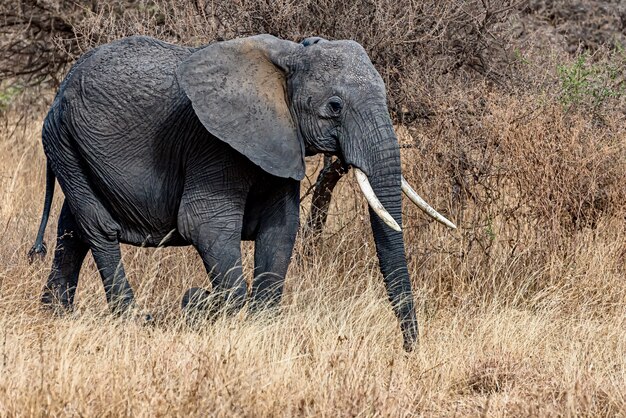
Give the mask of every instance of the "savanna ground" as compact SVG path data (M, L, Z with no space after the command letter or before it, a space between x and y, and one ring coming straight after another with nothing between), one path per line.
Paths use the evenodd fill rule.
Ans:
M242 1L228 7L202 2L93 2L90 8L32 1L1 9L3 26L0 53L5 53L0 94L0 416L294 416L626 416L626 124L624 94L626 59L621 43L625 36L626 10L613 1L506 2L358 2L351 6L331 0L300 5ZM387 301L377 265L365 203L349 174L335 188L329 219L321 239L313 245L299 238L288 277L281 311L277 316L250 319L245 312L193 331L182 322L179 306L183 292L192 285L208 285L202 263L191 248L142 249L124 246L124 263L141 305L153 313L157 323L149 327L109 316L100 279L90 256L83 267L74 315L60 319L40 310L38 299L52 259L29 264L26 255L37 232L46 174L40 141L41 123L64 67L83 49L131 33L146 33L174 42L192 44L262 32L297 40L309 35L358 39L366 48L388 84L390 107L402 145L404 174L430 202L460 226L453 232L431 221L409 203L405 204L403 228L421 329L420 346L410 354L403 352L398 326ZM303 182L302 224L306 223L311 197L307 193L322 160L309 160L310 178ZM51 254L62 195L58 186L46 238ZM251 274L252 246L244 243L244 269ZM32 57L31 61L20 58L15 41Z

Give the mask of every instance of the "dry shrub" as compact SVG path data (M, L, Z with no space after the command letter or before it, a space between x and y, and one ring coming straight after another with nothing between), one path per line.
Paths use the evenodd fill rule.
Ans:
M544 291L567 288L573 293L561 296L573 302L578 298L583 287L587 296L598 303L593 310L599 315L615 309L616 300L602 291L609 285L601 279L587 279L589 268L600 267L610 283L626 274L626 267L622 261L626 253L624 222L626 218L626 148L623 117L619 111L605 112L605 123L599 125L593 115L566 109L554 98L544 97L540 101L535 94L510 95L488 89L483 83L439 98L439 105L430 121L414 126L404 126L398 129L402 143L414 143L416 148L403 150L404 173L433 204L460 226L461 231L431 238L439 226L409 211L404 215L408 257L419 267L419 288L430 288L435 295L447 294L450 303L465 303L455 295L471 290L471 295L481 302L496 297L503 303L524 306L546 303ZM576 309L576 305L568 303L560 306ZM604 256L605 262L595 265ZM579 280L587 280L584 286Z
M409 69L418 70L421 83L428 84L439 74L475 72L504 82L508 66L504 49L507 37L507 25L502 24L521 6L512 0L472 1L457 0L417 2L399 2L386 0L347 2L335 0L292 2L269 2L257 0L236 0L227 2L166 0L114 1L93 1L87 5L82 3L36 0L24 0L15 7L8 4L0 7L0 25L10 35L0 43L0 75L28 80L49 76L58 83L64 66L91 48L124 36L139 34L155 36L170 42L197 45L217 40L266 33L296 41L314 35L337 39L355 39L364 46L387 83L390 94L390 107L400 120L422 117L429 112L419 98L427 93L424 88L407 88Z
M595 50L605 46L617 47L626 45L626 5L619 1L603 0L597 1L575 0L529 0L524 12L529 15L531 27L537 25L538 20L548 21L552 27L554 33L565 41L567 53L575 53L581 50Z

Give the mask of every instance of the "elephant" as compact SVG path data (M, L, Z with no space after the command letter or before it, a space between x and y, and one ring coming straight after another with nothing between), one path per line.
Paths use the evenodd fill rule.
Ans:
M96 47L79 58L64 78L43 123L42 141L46 158L46 186L44 208L37 238L28 256L45 256L43 237L57 180L65 197L59 217L53 264L41 297L42 305L65 313L72 309L83 259L90 250L105 288L107 302L113 313L125 313L136 309L133 291L127 279L121 259L120 243L147 247L192 245L198 251L211 281L213 308L232 313L240 310L248 300L250 312L278 306L299 226L300 182L305 177L305 157L321 153L339 157L347 168L353 168L370 207L370 222L387 294L401 329L405 350L411 350L418 340L418 328L401 227L401 191L433 217L451 227L455 226L424 202L402 177L398 142L387 106L385 85L362 46L355 41L308 38L299 43L264 34L193 47L179 46L144 36L133 36ZM249 293L241 265L241 240L254 240L254 275ZM186 293L182 307L198 295Z

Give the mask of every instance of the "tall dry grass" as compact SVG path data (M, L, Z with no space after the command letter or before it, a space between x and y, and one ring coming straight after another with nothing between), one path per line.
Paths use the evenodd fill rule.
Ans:
M401 142L412 147L402 150L404 174L425 198L460 226L454 233L432 222L409 203L404 208L405 241L421 329L420 347L410 355L403 352L398 328L381 283L365 204L349 174L337 186L321 244L312 251L299 239L287 279L281 313L271 317L249 319L245 312L194 331L181 322L179 305L183 292L190 286L207 286L206 272L191 248L157 249L123 248L126 269L141 306L153 313L156 323L150 328L109 316L101 282L90 255L83 266L74 316L58 319L40 310L38 299L51 265L51 255L42 263L28 264L26 258L39 222L45 179L40 127L53 92L44 85L29 89L6 105L0 104L0 416L576 416L626 416L626 129L623 93L595 102L594 89L574 103L564 103L556 67L574 68L577 57L569 51L581 26L578 18L568 21L568 7L559 7L554 25L542 26L544 2L457 0L413 2L367 1L266 2L262 0L238 0L231 2L160 0L91 2L91 6L53 1L21 1L16 7L0 6L1 23L17 30L0 41L0 49L16 59L2 61L0 73L29 69L31 55L48 63L52 75L63 58L121 36L139 33L193 45L264 31L295 40L311 35L356 39L364 45L388 84L390 106ZM623 89L625 55L597 48L589 57L590 84L601 89ZM51 253L63 193L58 188L46 237ZM243 243L243 264L249 280L252 267L252 245ZM313 182L321 161L312 158L303 191ZM585 23L603 22L604 2ZM559 25L564 20L574 28L564 36ZM310 203L310 196L303 199L303 221Z

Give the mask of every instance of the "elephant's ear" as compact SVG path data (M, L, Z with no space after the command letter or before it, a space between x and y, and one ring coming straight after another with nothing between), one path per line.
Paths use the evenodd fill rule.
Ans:
M227 143L270 174L286 178L302 179L305 173L304 158L304 146L300 139L288 105L286 73L288 68L286 63L301 45L288 41L281 40L270 35L261 35L215 43L196 51L177 68L177 76L181 86L191 101L194 111L206 129L216 137Z

